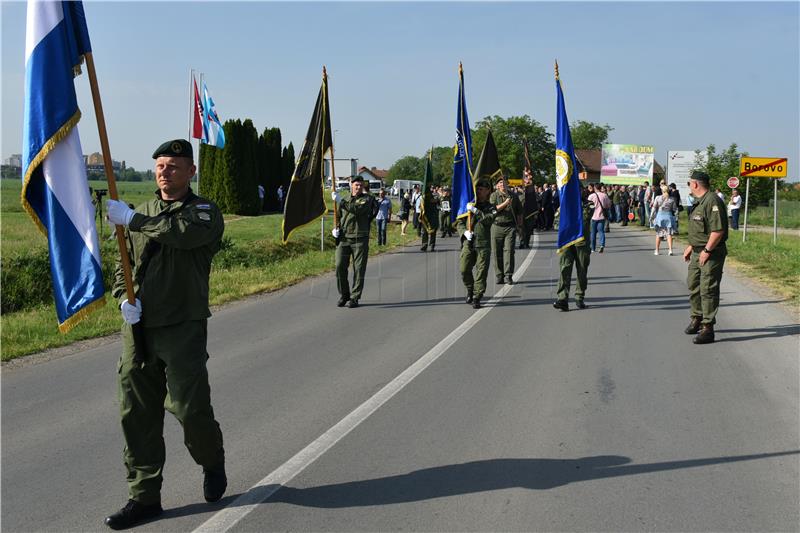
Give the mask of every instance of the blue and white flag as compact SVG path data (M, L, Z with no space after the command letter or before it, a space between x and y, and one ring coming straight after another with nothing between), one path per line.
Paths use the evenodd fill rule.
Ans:
M472 173L472 147L471 134L465 98L463 68L459 63L459 86L456 129L456 144L454 148L454 153L452 187L452 197L451 220L459 219L468 215L467 204L475 201L475 191Z
M564 99L558 71L558 63L555 68L557 100L556 149L555 159L556 167L556 175L560 204L560 212L557 245L559 254L570 246L584 242L585 229L583 225L581 191L575 154L565 107Z
M203 82L203 121L204 137L201 141L207 144L213 145L220 149L224 148L225 142L224 131L222 125L215 108L214 102L209 93L205 82Z
M22 205L48 239L52 279L59 329L63 332L68 331L92 310L104 305L104 289L95 219L77 126L80 117L73 77L79 74L83 56L91 50L82 2L30 1L27 10L26 63L23 139L23 174Z

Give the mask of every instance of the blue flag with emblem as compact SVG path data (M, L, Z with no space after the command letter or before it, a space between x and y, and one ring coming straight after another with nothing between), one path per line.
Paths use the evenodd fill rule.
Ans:
M475 192L472 174L472 144L464 91L463 65L459 64L459 87L456 128L456 144L454 148L453 176L452 181L452 196L451 217L452 221L467 216L467 204L475 201Z
M104 288L95 218L77 126L80 117L73 77L79 73L84 57L91 49L82 2L29 2L27 11L26 68L23 126L23 184L21 201L24 208L47 238L56 311L60 330L65 333L92 310L104 305Z
M560 204L560 213L558 229L557 252L561 253L570 246L584 242L584 233L582 212L581 193L575 155L559 77L558 66L556 61L555 68L557 99L556 149L555 159L556 167L556 175Z

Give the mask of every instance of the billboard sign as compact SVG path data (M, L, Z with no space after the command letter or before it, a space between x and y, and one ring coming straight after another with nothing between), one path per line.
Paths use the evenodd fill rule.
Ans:
M654 147L645 145L613 144L603 144L602 153L601 182L609 184L640 185L645 181L652 183L654 162Z
M668 184L675 183L681 196L682 203L686 206L689 192L688 182L692 170L704 166L707 159L707 151L668 151L667 166L667 180Z

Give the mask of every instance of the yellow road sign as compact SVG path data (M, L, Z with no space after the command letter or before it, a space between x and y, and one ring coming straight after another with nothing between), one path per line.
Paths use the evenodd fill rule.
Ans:
M787 171L788 163L787 158L776 158L748 157L742 156L740 163L740 175L743 177L756 177L783 178L787 177Z
M521 179L514 179L512 178L507 180L509 186L517 187L523 185L523 180Z

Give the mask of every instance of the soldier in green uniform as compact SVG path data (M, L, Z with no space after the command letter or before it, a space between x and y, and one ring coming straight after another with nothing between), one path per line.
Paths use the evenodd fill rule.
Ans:
M337 285L340 296L336 306L341 307L346 305L350 308L356 308L362 294L369 250L369 236L372 220L377 216L378 208L377 202L373 196L364 193L362 177L357 175L351 179L351 194L349 198L345 199L340 198L338 192L334 190L332 196L338 210L339 226L333 229L332 234L338 241L335 257ZM354 263L354 271L353 287L351 292L348 277L348 272L351 255Z
M509 192L505 177L504 176L496 182L496 190L491 195L489 201L496 206L510 200L509 209L499 210L491 228L491 236L494 248L496 283L501 284L505 283L512 284L513 282L515 244L517 227L521 226L522 220L522 207L517 195Z
M466 303L472 304L474 309L479 309L481 299L484 295L491 258L491 249L492 243L491 232L492 224L498 212L504 211L511 203L511 198L496 206L489 201L491 187L489 179L481 178L476 182L476 204L468 204L468 209L471 214L471 230L467 227L468 217L459 218L458 224L459 232L463 234L460 261L460 270L463 282L467 290ZM474 278L472 270L477 267Z
M431 252L435 249L436 241L436 235L439 228L439 209L440 201L439 196L432 191L431 186L424 192L422 200L423 204L420 216L421 234L421 251L427 251L429 244Z
M522 198L522 213L523 218L520 239L520 249L530 249L530 240L536 224L539 211L538 197L535 188L533 184L531 172L526 168L523 173L524 192Z
M557 292L557 299L552 306L562 311L569 311L568 301L573 265L575 265L577 281L575 292L575 304L580 309L586 309L584 299L588 283L588 272L591 251L590 240L587 238L595 205L588 203L588 189L582 188L581 192L582 204L582 216L584 241L569 247L560 254L559 262L560 270L560 277Z
M207 366L207 331L209 279L212 258L219 249L224 229L223 217L215 204L194 194L189 185L195 170L191 145L185 139L163 143L153 154L157 187L156 197L133 210L124 202L112 200L107 201L108 219L114 224L124 226L136 295L135 306L128 303L122 270L118 266L112 294L120 302L124 323L122 329L123 352L118 364L119 395L123 435L125 440L124 456L130 499L125 507L105 519L105 524L114 529L127 528L162 514L161 500L162 472L165 461L163 422L165 407L178 419L183 429L185 443L194 461L204 469L204 498L210 502L219 501L227 487L222 434L211 405ZM134 326L144 334L134 342Z
M441 192L440 201L440 206L439 225L441 232L439 237L452 237L454 233L452 223L450 219L451 213L451 201L452 203L450 189L446 187L443 187Z
M685 334L696 335L692 341L696 344L707 344L715 341L714 326L719 305L720 284L723 272L723 267L727 253L726 242L728 235L728 222L725 203L709 189L710 177L706 172L694 171L689 181L690 193L695 199L688 225L688 245L683 254L684 260L689 263L687 281L691 310L691 321L685 330Z

